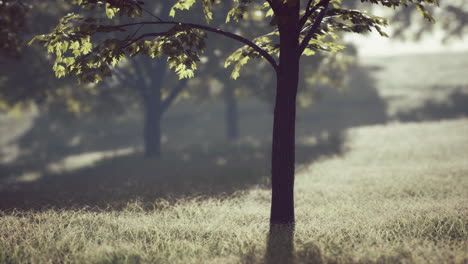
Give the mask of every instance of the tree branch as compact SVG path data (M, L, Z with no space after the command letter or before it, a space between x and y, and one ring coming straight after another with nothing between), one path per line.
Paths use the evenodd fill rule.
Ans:
M300 44L299 50L299 54L302 54L306 48L310 40L314 37L317 32L324 17L328 9L328 5L330 1L331 0L324 0L322 4L323 8L318 15L314 22L311 26L306 35Z
M161 104L161 113L163 113L167 111L167 110L174 100L180 93L182 91L187 87L187 79L183 79L178 81L176 87L172 89L170 93L166 99L165 98Z
M313 13L317 10L322 6L324 6L324 2L326 2L326 0L322 0L317 4L311 8L312 2L315 0L309 0L306 8L305 13L301 19L300 18L299 27L301 30L304 25L305 25L307 21Z
M126 27L136 26L141 25L174 25L187 26L191 28L198 29L217 34L222 35L227 37L238 41L250 47L256 51L270 63L275 70L275 72L279 70L276 60L267 52L251 41L243 37L236 34L230 32L224 31L220 29L202 25L190 23L186 23L171 21L155 21L153 22L149 21L144 22L140 22L124 24L113 26L113 27L122 29ZM142 35L143 37L151 36L150 33ZM157 36L161 36L159 35L163 33L151 33Z
M157 33L149 33L143 34L138 37L133 39L123 46L122 47L123 49L126 48L137 41L147 37L157 37L164 36L168 35L168 32L159 32Z
M267 1L269 5L276 14L276 8L273 4L272 0L265 0Z
M162 19L151 12L143 7L141 7L143 11L144 11L148 14L156 19L158 20L156 21L163 21Z

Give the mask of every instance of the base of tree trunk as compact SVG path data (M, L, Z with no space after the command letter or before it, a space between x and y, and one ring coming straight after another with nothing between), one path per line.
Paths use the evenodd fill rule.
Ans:
M282 263L287 264L294 263L294 225L289 225L287 224L283 225L275 224L270 225L270 229L267 240L267 248L265 258L265 263L270 264Z

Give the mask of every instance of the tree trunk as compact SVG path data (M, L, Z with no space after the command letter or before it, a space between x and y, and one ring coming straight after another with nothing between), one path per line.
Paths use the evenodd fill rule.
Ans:
M270 224L275 225L293 225L295 220L294 207L294 174L295 152L295 129L296 107L296 97L298 85L299 73L299 32L297 24L299 13L299 3L297 2L297 6L292 6L285 8L284 13L287 21L280 21L279 27L280 37L280 49L279 70L277 74L277 85L274 115L272 150L272 169L271 174L272 194L271 213Z
M227 85L224 90L225 108L226 135L227 139L231 141L237 140L239 136L238 117L238 112L237 101L235 97L234 90L231 86Z
M290 264L295 263L294 252L294 226L290 225L271 225L267 239L267 247L265 257L265 264L275 264L279 263L286 264ZM318 262L309 262L312 263L320 263Z
M146 157L160 157L161 153L161 120L162 116L161 105L161 98L160 85L154 85L148 92L146 97L142 100L144 100L144 151Z

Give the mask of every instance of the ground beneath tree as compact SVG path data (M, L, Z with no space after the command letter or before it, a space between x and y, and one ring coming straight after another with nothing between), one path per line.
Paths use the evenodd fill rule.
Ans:
M468 245L468 176L468 118L453 120L368 126L349 130L344 153L323 157L298 172L296 194L297 224L294 237L285 235L285 239L293 239L294 247L288 253L279 245L276 251L267 253L267 246L275 248L268 236L269 190L259 186L252 186L231 196L203 196L178 199L175 203L162 199L155 202L153 209L144 208L138 201L130 202L122 210L104 209L96 211L89 208L3 211L0 217L0 263L43 263L48 262L85 263L263 263L285 258L292 263L466 263L468 259L466 249Z

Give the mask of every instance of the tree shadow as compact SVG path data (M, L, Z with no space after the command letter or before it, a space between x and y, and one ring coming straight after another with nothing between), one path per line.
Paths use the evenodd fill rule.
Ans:
M0 188L0 210L41 210L49 208L64 209L102 209L119 210L124 208L130 203L138 201L141 207L150 210L158 206L158 202L162 199L172 202L185 198L226 197L241 192L254 186L269 187L269 145L233 144L222 146L216 146L194 145L181 151L167 152L162 159L142 158L141 153L138 153L101 160L92 166L73 171L49 173L34 181L11 183ZM342 154L344 150L345 134L320 139L315 144L299 145L297 153L297 163L298 167L325 156Z
M276 263L292 264L296 263L294 244L294 226L290 225L271 225L267 238L267 244L266 251L264 259L264 264L278 264Z
M450 119L464 117L468 117L468 93L466 88L460 87L453 91L443 100L436 100L432 99L425 101L421 107L416 108L409 111L398 113L396 117L399 121L410 122L420 121L437 120ZM441 86L439 89L444 89ZM434 88L435 91L437 88Z
M344 131L349 128L367 125L382 124L388 122L387 107L387 103L381 97L376 87L376 80L371 76L371 72L375 70L371 67L352 66L349 70L349 87L341 90L325 85L319 85L317 88L317 95L316 102L307 109L298 110L298 136L320 135L326 132L333 132Z
M411 260L411 253L408 259L408 253L404 251L390 252L381 252L380 256L364 256L359 260L351 254L343 256L343 254L338 255L329 248L326 241L309 241L300 243L300 246L296 247L294 243L294 226L284 225L277 226L270 226L270 230L266 236L266 247L263 258L259 253L255 254L254 250L242 256L241 257L241 263L250 264L313 264L336 263L361 264L400 263ZM333 248L336 248L336 244L333 244Z
M6 164L0 164L0 179L22 174L26 171L36 171L43 172L49 164L60 161L68 156L77 155L89 152L98 152L112 151L118 148L128 148L135 147L140 141L134 130L139 131L141 126L139 121L134 118L128 118L112 119L101 117L89 117L77 118L65 113L56 113L54 114L41 114L34 118L31 128L26 131L13 142L19 150L14 161Z
M335 260L325 256L319 246L312 242L308 242L304 244L299 248L295 248L294 241L294 233L295 231L294 226L288 225L272 225L266 237L266 249L263 258L257 258L247 255L242 259L242 263L256 264L254 263L263 264L314 264L333 263L337 263Z

